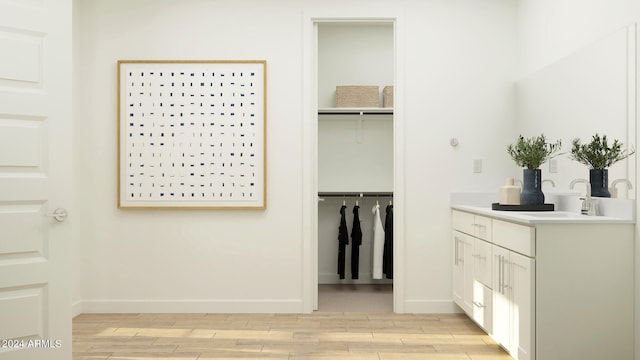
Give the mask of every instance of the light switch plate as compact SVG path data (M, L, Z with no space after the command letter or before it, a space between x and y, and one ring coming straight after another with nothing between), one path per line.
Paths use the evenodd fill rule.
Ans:
M473 162L473 173L481 173L482 171L482 160L480 159L475 159Z

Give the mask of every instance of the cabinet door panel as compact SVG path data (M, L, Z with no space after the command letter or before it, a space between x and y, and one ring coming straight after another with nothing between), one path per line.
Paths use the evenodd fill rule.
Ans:
M468 315L472 317L473 309L473 298L474 266L473 262L474 262L473 254L474 242L475 239L471 236L465 235L462 242L463 246L464 272L464 295L463 299L464 303L464 308Z
M474 252L473 256L474 260L474 274L475 280L491 288L492 280L492 270L491 266L492 252L492 245L482 240L476 239L474 245Z
M492 250L493 252L493 258L492 262L493 272L493 333L492 335L496 342L500 344L508 350L510 346L511 318L511 296L510 289L508 285L509 281L509 270L508 266L509 260L509 251L500 247L494 246Z
M511 277L510 286L512 294L512 336L511 341L512 351L516 352L518 360L532 360L536 358L534 354L535 348L534 335L532 319L535 319L535 283L534 279L535 269L535 262L533 259L511 252L510 256L511 268Z
M455 230L453 233L453 293L453 300L458 306L463 307L464 287L464 261L462 251L463 251L462 238L463 234Z
M493 307L492 290L488 287L474 280L473 289L474 287L473 296L473 318L479 326L480 325L488 334L492 333L493 312L492 311Z
M472 308L473 294L473 238L456 230L453 235L454 253L453 265L454 279L454 292L453 294L454 302L460 306L467 314L471 315L473 310Z

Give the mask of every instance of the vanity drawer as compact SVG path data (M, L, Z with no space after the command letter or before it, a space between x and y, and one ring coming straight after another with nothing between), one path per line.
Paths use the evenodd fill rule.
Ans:
M484 240L491 241L492 233L492 222L491 218L460 211L453 210L452 213L452 223L453 229L473 236Z
M453 210L452 215L452 223L453 229L470 235L474 235L474 219L475 215L466 212L458 211Z
M474 219L474 225L475 231L474 235L478 238L488 241L492 241L492 219L490 218L476 215Z
M531 227L493 219L492 225L493 239L493 243L500 246L513 251L529 257L535 257L535 227Z

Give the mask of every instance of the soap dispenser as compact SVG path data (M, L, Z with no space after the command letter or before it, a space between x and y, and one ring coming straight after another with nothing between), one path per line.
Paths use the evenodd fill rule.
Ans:
M520 187L514 185L514 178L506 178L504 186L500 187L499 194L499 205L520 205L520 194L521 190Z

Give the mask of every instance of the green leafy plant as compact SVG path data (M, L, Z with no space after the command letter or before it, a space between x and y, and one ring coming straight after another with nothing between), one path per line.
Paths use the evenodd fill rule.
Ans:
M634 154L635 150L622 150L622 144L616 139L614 139L613 144L610 145L605 134L601 138L599 134L595 134L592 138L591 142L587 144L581 144L580 139L577 138L573 140L573 144L571 152L571 158L594 169L604 169L609 167L615 163L628 157L633 154Z
M544 133L537 137L525 138L520 134L516 143L508 145L507 151L518 166L530 169L536 169L540 167L542 163L558 155L562 145L560 140L558 140L554 143L548 143Z

